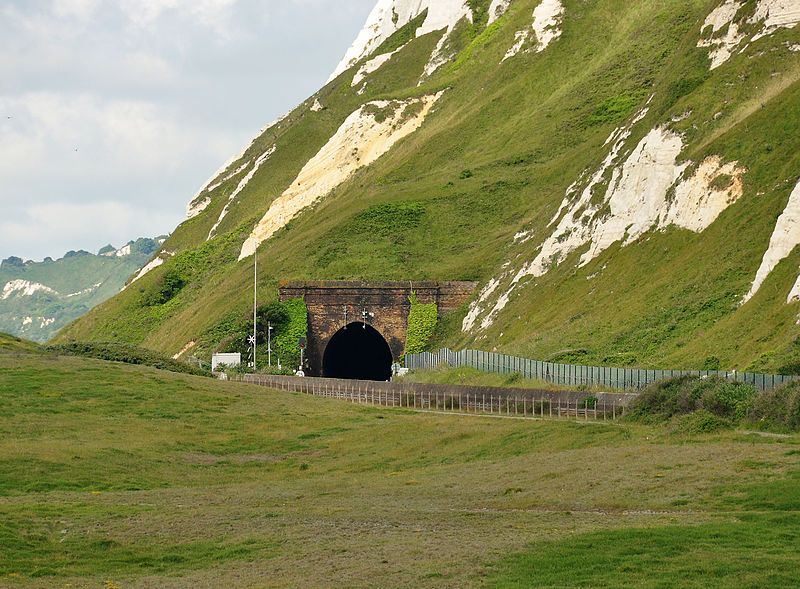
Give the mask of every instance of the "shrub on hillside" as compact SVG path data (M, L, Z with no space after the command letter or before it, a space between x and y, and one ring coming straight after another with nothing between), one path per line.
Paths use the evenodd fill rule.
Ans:
M704 379L690 376L689 375L650 384L632 404L628 413L631 419L649 422L660 422L669 420L676 416L689 414L702 410L716 417L729 420L739 421L746 417L758 394L755 388L745 383L731 382L717 378Z
M173 268L165 272L145 296L143 300L145 306L156 306L165 304L177 296L180 292L188 283L187 278L180 273L177 269Z
M47 346L47 351L61 355L86 357L115 362L149 366L157 369L202 376L210 376L209 372L202 369L167 357L153 351L126 344L118 343L72 342L69 343Z
M750 422L761 428L780 431L800 431L800 381L795 381L769 391L765 391L758 395L754 402L748 417Z
M700 434L711 433L731 427L733 423L726 419L721 418L705 410L702 409L692 413L680 416L674 420L674 426L676 431L687 434Z

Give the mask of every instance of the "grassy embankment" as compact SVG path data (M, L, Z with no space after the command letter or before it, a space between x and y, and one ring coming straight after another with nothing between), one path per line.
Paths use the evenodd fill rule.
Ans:
M800 565L800 436L761 436L732 430L697 435L667 426L626 423L600 424L452 417L364 407L97 360L17 351L0 353L0 587L353 587L708 586L725 587L798 585Z

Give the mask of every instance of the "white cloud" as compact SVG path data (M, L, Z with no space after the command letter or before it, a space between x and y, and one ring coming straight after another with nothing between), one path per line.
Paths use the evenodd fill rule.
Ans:
M184 217L185 205L200 184L265 123L302 101L320 87L343 50L355 36L375 0L55 0L0 0L0 183L0 259L12 255L29 258L62 255L66 249L95 249L109 241L107 228L129 232L116 242L173 229ZM45 209L64 213L57 228L50 226ZM93 206L103 215L90 213Z
M127 203L107 201L82 204L53 202L28 206L12 218L0 217L0 248L7 249L12 245L18 251L32 251L43 257L47 255L63 255L66 251L82 249L96 252L100 246L109 243L120 246L129 240L131 236L154 236L158 233L170 231L173 220L172 215L157 211L149 211ZM47 254L48 250L41 247L44 238L58 253Z
M81 21L87 21L94 15L100 3L100 0L54 0L53 5L53 12L55 16L62 18L74 18Z

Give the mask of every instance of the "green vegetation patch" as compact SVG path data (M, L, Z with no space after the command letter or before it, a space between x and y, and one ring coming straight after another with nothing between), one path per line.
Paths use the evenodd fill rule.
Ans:
M201 376L209 376L208 372L200 368L172 359L157 352L127 344L115 342L71 342L44 347L46 351L61 355L78 356L128 364L143 365L173 372L191 374Z
M654 383L647 387L632 404L628 411L629 419L654 422L663 422L680 415L684 415L703 410L720 418L730 419L738 421L744 419L758 393L756 389L748 384L716 378L701 379L696 377L685 376Z
M422 352L426 350L428 344L436 329L438 318L438 309L436 303L426 304L420 303L415 292L412 292L409 298L411 305L408 320L408 327L405 351L406 354L414 354Z
M0 352L20 352L29 353L41 351L41 349L38 344L23 339L15 336L0 332Z
M188 279L176 268L170 268L159 277L157 281L146 294L142 303L147 306L154 306L163 305L175 298L188 283Z
M415 38L417 29L422 26L426 19L428 14L428 9L425 9L423 12L399 29L381 44L373 53L373 55L379 55L392 52L411 41Z
M256 333L258 344L257 362L260 370L267 370L269 361L267 346L271 342L267 331L272 327L271 341L273 372L293 373L292 367L298 367L300 360L299 339L308 336L308 311L303 299L292 299L287 301L273 301L257 309ZM222 321L206 332L205 337L218 342L218 351L241 353L244 359L250 352L248 339L253 333L253 319L252 312L231 312ZM279 359L283 367L280 372L277 368Z
M261 321L262 329L266 330L263 324L264 320L274 316L276 320L273 340L273 363L276 355L289 367L299 366L300 360L299 339L308 336L308 309L303 299L293 299L288 301L272 304L273 314L265 313Z
M800 431L800 382L796 381L772 390L761 393L754 401L749 416L751 422L765 429L781 431Z
M38 525L35 520L16 518L10 520L0 516L0 543L3 547L3 555L0 559L0 576L39 578L61 576L83 576L90 574L115 575L176 573L213 567L231 561L269 558L276 554L276 544L255 539L227 541L206 541L175 543L153 540L130 543L112 537L70 529L53 529ZM107 580L103 587L116 587L120 586L112 580Z
M800 516L790 515L745 516L739 521L693 526L673 526L596 532L574 536L560 541L535 543L527 550L492 566L488 584L499 589L538 587L665 587L677 582L681 587L707 587L732 588L763 586L796 586L800 581L800 573L796 567L795 543L800 537Z
M163 479L142 473L143 462L131 453L117 450L109 450L94 456L91 460L62 462L47 461L35 458L23 457L0 460L0 496L4 496L35 493L47 493L55 491L81 491L88 492L111 491L134 491L157 488L165 486ZM96 464L108 465L101 469L96 469Z
M636 92L622 94L608 98L598 105L597 107L587 119L587 125L592 126L615 123L617 123L629 117L647 95L647 90L642 89Z

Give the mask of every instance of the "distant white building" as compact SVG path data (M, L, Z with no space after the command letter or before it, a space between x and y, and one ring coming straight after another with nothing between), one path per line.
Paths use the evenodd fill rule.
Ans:
M212 359L212 372L216 372L219 365L224 365L228 367L237 367L241 365L241 353L221 353L219 354L213 354Z

